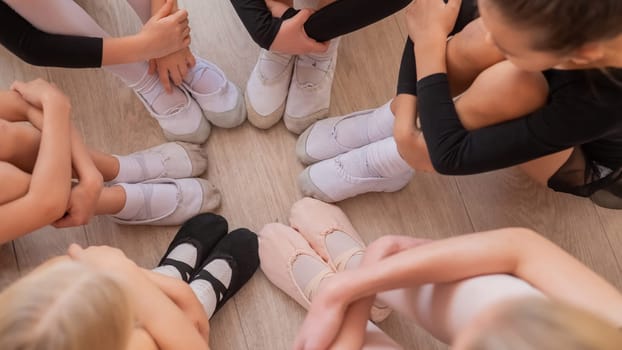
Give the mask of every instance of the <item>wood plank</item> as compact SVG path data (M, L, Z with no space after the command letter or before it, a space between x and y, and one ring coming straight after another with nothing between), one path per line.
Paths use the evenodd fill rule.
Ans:
M539 232L582 261L588 266L619 288L622 287L622 274L616 263L615 256L594 205L589 200L551 191L535 184L517 169L508 170L461 178L458 183L476 231L513 226L526 226Z

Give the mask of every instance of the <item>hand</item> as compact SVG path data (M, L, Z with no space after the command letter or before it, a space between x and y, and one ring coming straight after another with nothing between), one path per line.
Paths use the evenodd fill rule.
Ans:
M85 264L98 270L100 269L106 271L114 271L117 276L124 277L125 272L130 271L139 270L133 261L129 260L125 254L119 249L107 246L91 246L84 249L79 245L74 243L69 246L67 254L71 259Z
M87 224L95 214L96 207L103 188L103 181L100 174L99 177L92 180L80 182L77 186L73 187L71 192L66 215L52 224L54 227L59 228L78 226Z
M37 79L29 82L14 81L10 88L13 91L19 93L24 100L33 106L39 109L43 109L48 103L56 103L60 105L70 106L69 98L64 94L54 85L42 79Z
M323 283L323 288L316 294L303 323L298 332L294 345L294 350L305 350L328 349L330 345L334 342L342 326L345 314L349 303L341 298L339 292L342 287L343 280L339 274Z
M296 55L300 54L317 53L324 53L328 48L328 43L320 43L308 37L304 29L304 24L314 11L311 9L303 9L293 17L284 21L283 22L270 48L270 50L283 53Z
M444 0L415 0L407 7L406 14L407 24L410 38L417 44L421 39L440 40L445 40L448 35L454 28L461 5L461 0L447 0L446 4Z
M188 284L180 281L180 288L183 288L187 290L186 295L188 295L188 299L193 298L192 302L188 302L181 305L178 305L182 311L189 319L201 335L206 342L209 342L209 338L210 328L209 321L205 312L202 306L199 302L194 293L190 288Z
M178 86L182 84L184 78L188 72L189 68L193 67L196 63L194 56L188 48L186 48L160 58L150 60L150 64L149 73L152 74L157 71L161 82L164 86L166 91L170 94L172 92L171 79L173 83Z
M190 28L188 22L188 14L186 10L179 10L172 13L175 0L168 0L143 27L141 31L138 35L145 43L145 48L149 54L148 57L153 58L159 58L188 47L191 41L190 36Z

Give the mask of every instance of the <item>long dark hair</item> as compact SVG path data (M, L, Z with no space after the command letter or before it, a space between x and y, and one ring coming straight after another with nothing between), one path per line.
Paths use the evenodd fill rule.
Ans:
M520 28L537 30L538 38L533 48L538 50L568 52L579 48L588 43L603 40L611 39L622 33L622 0L486 0L491 5L513 24Z

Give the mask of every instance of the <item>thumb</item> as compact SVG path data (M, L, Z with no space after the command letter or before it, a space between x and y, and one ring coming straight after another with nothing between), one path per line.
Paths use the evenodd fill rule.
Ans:
M449 7L452 11L458 13L461 7L461 0L447 0L447 7Z
M313 9L307 8L303 8L293 17L290 19L296 23L298 23L302 26L309 18L315 11Z
M312 39L310 39L309 50L312 53L324 53L328 50L329 46L329 42L324 43L315 41Z
M69 247L67 251L68 256L74 260L79 260L84 250L79 244L73 243L69 246Z
M166 0L165 4L159 9L153 17L156 19L160 19L166 17L171 14L172 10L173 10L174 2L173 0Z
M25 83L21 81L17 80L13 82L10 87L10 90L17 91L19 91L21 87L23 87Z

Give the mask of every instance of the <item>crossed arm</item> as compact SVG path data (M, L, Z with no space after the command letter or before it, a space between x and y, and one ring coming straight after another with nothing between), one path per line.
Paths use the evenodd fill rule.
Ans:
M329 344L340 336L361 341L371 304L369 298L380 292L402 288L411 288L430 283L450 283L477 276L493 274L510 274L526 281L552 299L567 303L592 312L605 318L617 325L622 325L622 295L610 284L575 258L543 237L528 229L510 228L455 237L412 247L413 243L404 237L386 236L368 246L365 266L355 270L346 271L335 276L316 297L298 339L297 345L312 344L307 347L299 345L298 349L316 348L312 346L319 340ZM326 315L332 315L338 322L336 329L341 329L342 333L338 335L326 329L336 324L327 325ZM365 317L351 317L364 312ZM359 334L352 338L352 329Z
M0 219L9 224L0 228L0 242L5 242L52 223L60 227L85 224L92 215L102 187L102 176L95 166L79 134L71 123L70 116L71 107L68 98L52 85L41 80L36 80L28 83L17 82L13 84L13 90L0 93L0 125L0 131L4 137L9 136L4 142L9 150L20 147L10 136L10 123L28 122L39 132L29 133L39 138L38 151L33 165L28 165L29 169L21 168L10 162L10 154L4 154L0 159L0 175L4 180L0 197ZM74 170L79 183L71 189L72 170ZM28 126L23 125L27 131Z

